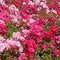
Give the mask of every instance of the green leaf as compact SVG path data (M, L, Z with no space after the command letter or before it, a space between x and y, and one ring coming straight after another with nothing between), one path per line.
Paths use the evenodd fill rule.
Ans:
M10 38L12 36L13 32L16 32L20 30L21 29L13 25L10 26L7 36L6 37L6 38Z
M55 60L60 60L60 56L58 56L53 59Z
M25 60L30 60L27 58L25 58Z
M44 30L49 30L51 27L48 25L47 24L44 28Z
M42 55L42 60L51 60L51 55L49 54L46 54Z
M4 52L3 56L8 57L10 57L10 52Z
M34 57L38 59L39 58L43 55L43 52L40 47L37 52L36 52Z

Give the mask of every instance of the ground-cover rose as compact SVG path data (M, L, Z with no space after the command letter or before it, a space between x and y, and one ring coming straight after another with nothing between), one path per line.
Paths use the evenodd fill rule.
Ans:
M60 0L0 0L0 59L3 60L58 60L56 59L60 60L58 57L60 57Z

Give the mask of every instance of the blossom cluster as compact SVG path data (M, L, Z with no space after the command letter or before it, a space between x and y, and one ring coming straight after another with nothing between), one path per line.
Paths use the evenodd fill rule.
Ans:
M54 60L56 58L54 57L59 57L60 55L60 0L0 0L0 59L3 60L16 60L14 59L21 60L44 60L43 56L46 54L50 55L50 60Z

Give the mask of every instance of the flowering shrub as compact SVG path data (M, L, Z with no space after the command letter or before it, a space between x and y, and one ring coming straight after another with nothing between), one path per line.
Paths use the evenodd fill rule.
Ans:
M60 60L60 0L0 0L0 60Z

